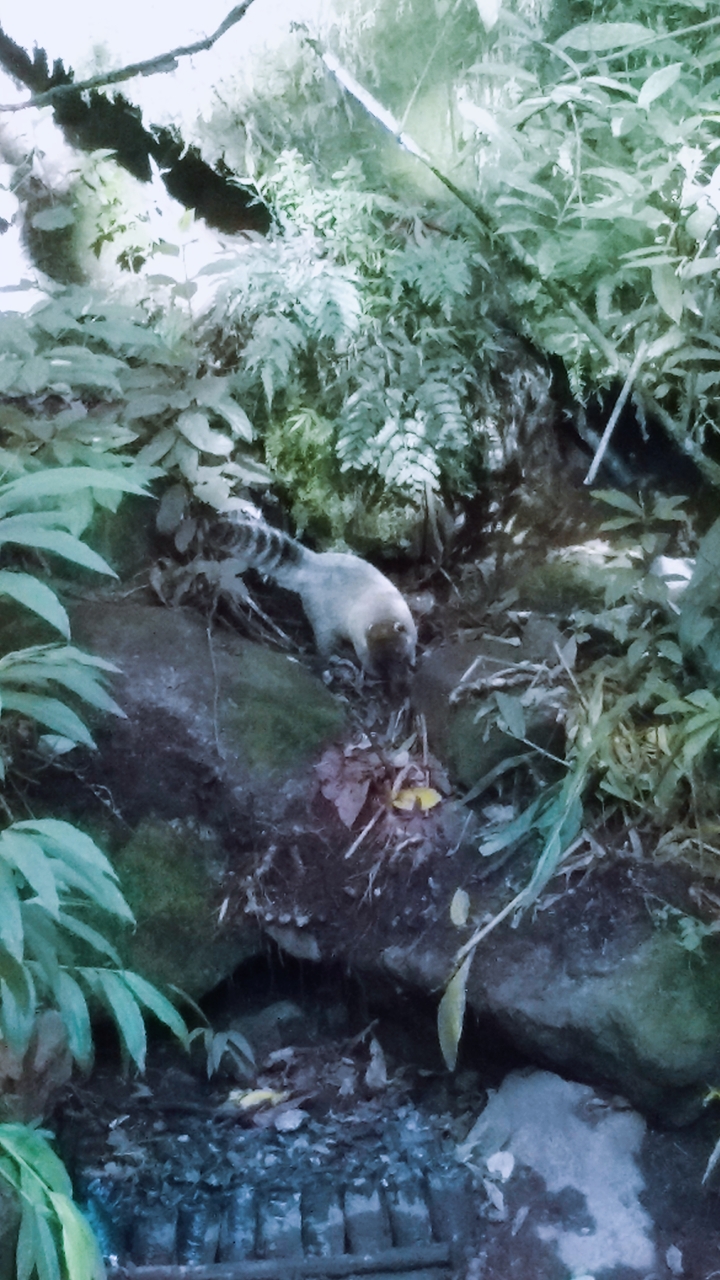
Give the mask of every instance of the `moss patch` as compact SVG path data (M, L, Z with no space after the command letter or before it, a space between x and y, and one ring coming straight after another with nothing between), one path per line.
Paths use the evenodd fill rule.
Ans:
M238 742L244 757L251 767L288 768L312 756L327 740L340 732L344 722L343 710L322 684L300 664L285 656L249 643L242 645L237 676L221 685L218 712L219 728L222 736Z

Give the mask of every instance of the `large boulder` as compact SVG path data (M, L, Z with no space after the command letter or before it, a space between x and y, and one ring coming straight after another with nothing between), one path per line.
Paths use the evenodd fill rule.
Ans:
M209 629L195 611L104 599L77 605L73 612L74 636L83 647L119 666L113 692L126 717L108 719L96 728L100 751L87 764L84 789L70 791L65 780L61 804L73 819L89 822L108 845L138 926L122 944L126 960L153 980L172 981L195 996L203 994L261 948L261 938L253 918L227 909L229 887L251 874L274 825L290 822L313 785L312 763L324 742L341 730L344 714L320 681L295 660L224 631Z

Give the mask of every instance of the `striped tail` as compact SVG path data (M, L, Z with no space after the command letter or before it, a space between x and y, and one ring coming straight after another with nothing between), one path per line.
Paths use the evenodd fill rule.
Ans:
M283 571L297 569L309 554L306 548L281 531L261 522L235 517L233 521L232 553L237 558L246 562L247 566L278 580L284 576Z

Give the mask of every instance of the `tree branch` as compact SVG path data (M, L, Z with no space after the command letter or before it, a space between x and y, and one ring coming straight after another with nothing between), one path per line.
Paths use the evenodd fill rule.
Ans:
M40 107L51 104L65 96L122 82L137 77L169 72L176 69L178 59L209 50L221 36L244 16L253 0L243 0L240 4L235 6L212 35L190 45L182 46L157 56L102 75L92 77L85 81L57 85L19 104L0 104L0 112L15 112L32 107Z

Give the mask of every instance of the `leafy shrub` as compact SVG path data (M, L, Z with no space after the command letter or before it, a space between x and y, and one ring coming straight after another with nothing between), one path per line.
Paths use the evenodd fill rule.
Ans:
M63 1273L73 1280L101 1280L105 1273L96 1243L88 1225L73 1203L70 1181L64 1166L52 1150L43 1134L26 1126L15 1124L0 1124L0 1179L17 1193L21 1207L21 1214L17 1252L17 1280L27 1280L34 1272L40 1280L58 1280Z

